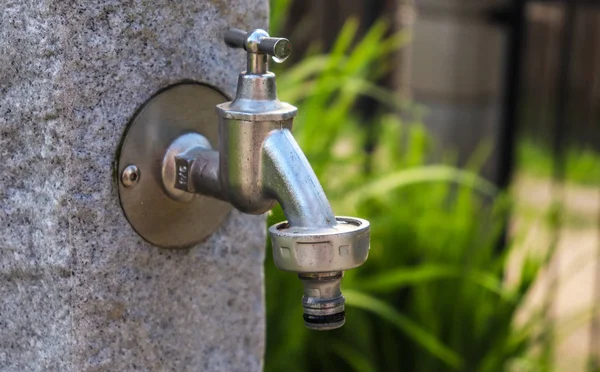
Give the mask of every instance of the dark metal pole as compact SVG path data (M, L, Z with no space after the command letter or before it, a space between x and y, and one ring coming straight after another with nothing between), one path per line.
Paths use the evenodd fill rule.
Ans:
M521 96L521 88L522 84L521 71L521 63L523 59L524 44L526 40L526 31L525 12L526 0L512 0L511 9L506 17L507 20L510 25L509 34L508 49L505 59L505 84L503 98L503 110L501 118L501 126L498 141L499 164L496 179L496 183L500 188L505 189L509 186L512 177L514 166L515 140L518 126L519 112L518 108Z
M490 15L490 20L502 26L507 26L508 38L507 49L505 55L505 69L504 78L505 84L503 88L502 106L499 135L497 142L497 151L498 155L497 170L494 181L503 190L507 189L511 181L514 168L515 145L519 119L519 105L522 88L522 72L521 63L524 59L524 47L527 33L526 26L525 11L527 0L513 0L509 7L492 9ZM497 244L497 251L501 252L505 248L508 237L508 229L505 227L503 232ZM508 214L504 225L508 226Z
M564 17L559 59L559 72L557 89L556 116L554 131L553 149L554 153L554 164L553 175L556 182L563 183L565 175L565 148L567 143L568 125L567 111L569 103L569 87L570 69L572 58L572 54L573 34L578 0L564 0Z
M371 167L372 156L376 146L379 127L374 120L381 106L379 102L373 98L368 96L360 96L357 102L357 106L362 118L363 125L367 125L367 134L363 145L366 155L366 162L364 165L364 173L371 173ZM365 32L380 19L383 15L385 0L367 0L363 2L363 14L362 21L364 25ZM382 85L381 79L375 83L378 85Z

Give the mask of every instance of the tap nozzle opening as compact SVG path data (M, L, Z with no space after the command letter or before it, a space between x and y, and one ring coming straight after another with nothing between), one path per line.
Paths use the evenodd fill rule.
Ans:
M370 225L368 221L359 218L337 216L336 220L337 224L330 227L303 227L291 226L287 221L274 225L269 228L275 264L282 270L297 273L304 286L304 294L302 298L302 302L304 313L304 321L307 328L315 330L331 330L343 326L345 322L345 299L341 292L340 286L344 271L357 267L364 263L368 256L369 247Z
M336 272L316 273L305 273L297 275L302 280L304 287L304 294L302 301L304 312L303 318L307 328L315 330L329 330L336 329L344 325L345 321L345 299L340 290L340 285L343 274L340 270Z

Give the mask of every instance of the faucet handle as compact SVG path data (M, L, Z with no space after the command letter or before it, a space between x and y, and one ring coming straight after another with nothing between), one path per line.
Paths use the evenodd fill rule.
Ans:
M289 40L284 38L270 37L268 33L262 29L258 29L248 32L237 29L232 29L227 31L226 32L224 38L226 45L232 48L242 48L249 53L260 54L267 54L272 56L274 61L278 63L284 62L291 54L291 44Z

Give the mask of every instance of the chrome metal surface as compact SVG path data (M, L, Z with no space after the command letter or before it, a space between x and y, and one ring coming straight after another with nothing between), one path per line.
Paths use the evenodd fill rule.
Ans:
M288 129L283 129L272 132L265 140L262 149L264 156L262 171L264 193L276 199L282 207L291 227L314 228L330 228L336 226L336 219L322 187L304 154Z
M188 191L214 197L225 201L225 199L219 178L219 155L218 151L212 150L203 150L194 158L189 168L190 176L188 187Z
M224 199L229 201L238 209L247 213L262 213L271 208L275 200L280 203L288 220L269 228L275 263L281 270L297 272L305 287L303 302L305 323L308 328L322 330L338 328L345 323L344 302L340 286L343 271L354 268L364 263L368 257L370 232L369 222L363 219L347 217L335 217L323 189L309 163L291 133L292 122L297 110L292 105L278 101L274 75L261 67L262 60L256 58L261 43L277 49L277 42L263 38L265 33L257 32L249 34L236 30L226 36L228 46L243 47L248 51L248 72L240 74L235 101L216 106L219 116L219 175Z
M187 247L202 241L218 228L232 208L229 204L208 196L190 194L183 191L178 196L184 201L179 201L169 195L176 191L163 186L163 161L165 153L178 137L190 133L198 133L205 137L205 141L198 139L190 141L192 146L205 146L208 139L209 145L216 146L218 139L217 116L214 110L215 105L224 101L228 98L214 88L198 84L180 84L166 90L149 100L142 108L131 122L122 144L117 172L121 175L127 166L135 164L142 174L136 187L128 188L119 181L119 194L121 205L128 220L137 233L152 244L167 248Z
M268 73L268 56L264 54L256 53L247 53L247 67L246 69L247 75L260 75Z
M332 226L311 228L303 226L292 226L287 221L269 227L269 234L271 239L274 262L280 270L297 272L304 285L304 295L302 300L305 324L308 328L316 330L328 330L341 327L345 323L344 300L340 287L342 272L362 265L367 259L370 246L370 224L367 220L350 217L336 217L337 224Z
M222 191L218 173L219 163L219 155L217 151L213 150L208 140L203 136L197 133L187 133L174 140L167 150L162 165L162 182L168 195L174 199L184 202L190 201L198 194L210 196L219 199L223 199Z
M370 223L363 219L348 217L336 217L337 223L332 226L311 228L303 226L292 226L286 221L270 227L269 234L271 239L274 262L280 270L297 272L304 285L304 295L302 300L305 324L308 328L316 330L328 330L341 327L345 323L344 300L340 287L342 272L362 265L367 259L370 246Z
M245 48L245 42L248 34L246 31L238 29L230 29L225 32L224 37L224 41L227 46L231 48Z
M233 29L226 32L224 38L225 42L229 47L236 48L242 48L250 54L260 54L272 56L275 62L280 63L284 62L291 54L291 44L288 39L282 38L270 37L266 31L259 29L254 30L250 32L246 32L238 29ZM250 62L250 55L247 73L263 73L267 71L262 69L263 64L259 63ZM259 68L262 72L253 69L252 66Z
M246 121L254 123L264 121L281 121L291 119L297 115L297 108L287 103L279 101L277 95L275 75L269 72L264 74L239 74L236 97L233 101L217 105L217 110L221 119L230 119Z
M123 185L124 186L128 188L135 186L139 181L141 175L139 170L137 166L135 165L128 165L123 171L121 175L121 181Z
M261 149L266 138L273 131L279 130L280 126L291 126L291 120L283 123L274 121L267 121L251 122L220 118L219 134L220 138L219 145L220 160L219 175L224 195L236 208L245 213L258 214L264 213L272 208L276 201L273 197L266 194L263 185L263 177L264 157Z
M278 63L284 62L291 54L291 45L290 41L284 38L277 38L268 37L260 40L259 49L272 56L274 61Z
M340 270L336 272L301 274L297 275L303 284L304 290L302 301L304 312L303 318L307 328L315 330L330 330L338 328L344 325L345 321L345 299L341 292L340 286L343 274Z
M343 271L357 267L363 264L367 260L369 249L370 225L368 221L358 218L336 216L337 225L318 228L308 228L301 226L290 226L287 221L269 227L269 233L272 243L273 256L276 266L282 270L303 273L312 273L336 271Z
M270 210L276 202L280 203L288 220L269 228L275 263L280 269L297 273L304 286L304 320L307 327L318 330L336 329L345 323L344 300L340 287L343 271L357 267L366 261L369 249L370 226L368 221L351 217L335 217L324 191L304 154L291 134L292 123L297 111L294 106L278 101L274 74L268 72L267 54L281 61L289 56L291 49L288 39L272 38L263 30L255 30L249 33L233 29L224 35L227 45L248 51L248 70L239 76L237 93L233 101L215 105L218 116L218 142L214 115L209 114L208 105L223 102L222 96L207 88L179 86L152 99L136 118L125 140L120 162L124 167L135 163L144 174L135 193L121 185L119 189L122 204L128 218L136 230L149 241L160 246L183 246L196 242L216 229L230 209L224 201L245 213L260 214Z
M162 160L161 170L161 174L163 186L167 194L172 198L181 202L190 202L197 196L190 192L188 181L188 173L194 159L203 151L211 150L211 145L207 138L197 133L186 133L173 141L169 146Z
M260 62L261 53L256 52L264 39L268 34L262 30L256 30L247 34L239 30L230 30L225 37L226 43L231 46L248 48L249 67L247 71L239 75L235 100L216 106L221 120L229 119L245 121L254 123L265 121L282 121L292 119L297 113L296 107L278 100L276 86L275 75L265 69L252 65ZM291 121L286 127L291 125Z

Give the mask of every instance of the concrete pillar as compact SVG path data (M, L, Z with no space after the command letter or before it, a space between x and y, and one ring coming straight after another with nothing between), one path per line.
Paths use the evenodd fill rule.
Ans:
M482 141L487 140L494 146L499 135L502 79L506 37L502 28L489 22L489 9L504 4L507 0L423 0L418 2L418 15L414 30L411 89L415 101L425 105L429 111L424 119L426 125L445 147L457 150L460 164L464 164ZM496 172L495 151L483 172L486 176L493 178Z
M233 95L238 71L244 70L244 52L228 49L222 41L222 32L230 26L248 29L267 26L268 0L179 0L116 1L7 0L0 3L0 371L126 371L130 370L261 371L264 346L263 268L265 232L264 218L232 212L221 228L204 243L186 250L166 250L150 246L133 231L120 209L113 169L117 150L127 124L141 105L160 89L186 79L208 82Z

